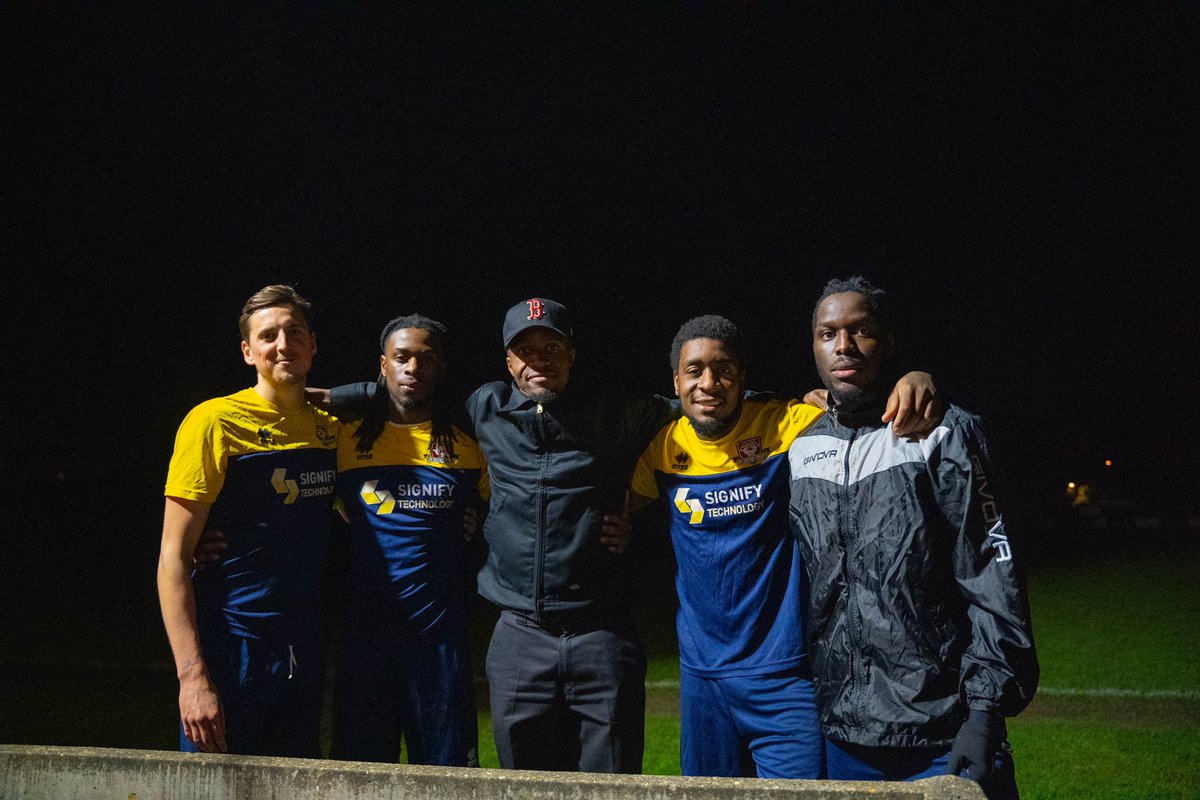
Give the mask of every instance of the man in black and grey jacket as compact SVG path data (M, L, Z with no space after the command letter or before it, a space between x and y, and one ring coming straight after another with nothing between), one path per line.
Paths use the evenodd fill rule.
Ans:
M961 774L978 781L991 798L1017 796L1004 719L1021 711L1032 699L1039 676L1024 583L1001 511L996 479L978 418L952 405L940 426L924 441L898 439L879 421L889 384L883 373L894 342L882 292L861 278L828 282L813 316L813 348L819 372L829 392L830 410L790 447L791 490L790 515L810 580L810 649L830 779L908 780L945 773Z

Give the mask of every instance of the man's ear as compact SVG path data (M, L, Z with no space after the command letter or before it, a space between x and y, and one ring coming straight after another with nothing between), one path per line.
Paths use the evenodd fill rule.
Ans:
M679 373L676 371L672 373L672 377L674 389L675 396L678 397L680 396L680 378Z
M254 367L255 364L250 346L245 340L241 340L240 346L245 363Z

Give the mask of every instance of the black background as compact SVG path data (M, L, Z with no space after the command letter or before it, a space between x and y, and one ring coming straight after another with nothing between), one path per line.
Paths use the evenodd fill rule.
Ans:
M669 393L666 346L683 319L720 312L743 324L753 339L752 386L790 393L817 385L807 335L812 302L826 278L864 273L889 290L906 314L906 365L930 370L953 396L980 413L1021 495L1032 504L1060 498L1067 480L1103 481L1107 491L1151 505L1190 501L1199 460L1196 397L1198 15L1185 5L930 10L890 5L780 12L740 4L661 8L452 3L396 9L277 4L268 8L6 4L0 12L7 233L4 237L4 474L17 534L67 507L86 516L90 530L60 530L64 548L95 537L152 571L165 472L175 427L194 403L253 383L239 355L235 321L243 299L267 283L291 282L316 304L320 353L310 383L323 386L375 375L378 331L391 316L416 310L448 322L456 336L455 379L463 390L504 374L499 329L506 307L535 293L563 301L576 314L581 372L605 384ZM41 552L41 536L10 539Z

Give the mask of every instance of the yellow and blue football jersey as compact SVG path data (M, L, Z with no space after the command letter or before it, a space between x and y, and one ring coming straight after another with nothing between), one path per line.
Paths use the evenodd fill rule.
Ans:
M404 425L388 423L367 453L357 451L356 423L343 428L338 449L338 494L351 520L350 602L398 620L411 633L422 634L431 631L445 616L461 614L469 589L465 575L463 514L477 497L488 497L488 477L484 458L475 440L455 428L454 453L432 442L432 422Z
M677 623L682 669L701 676L768 674L803 664L806 651L803 569L788 524L789 479L787 453L792 441L818 418L822 411L797 401L751 398L743 400L738 422L728 434L713 442L699 438L686 416L664 426L642 455L635 470L632 489L647 498L663 496L670 506L670 529L677 562L676 585L680 604Z
M249 389L199 404L187 416L178 430L164 494L213 504L206 527L224 532L227 548L222 562L194 576L199 623L208 630L224 625L234 633L251 638L286 641L315 630L321 619L320 579L329 540L329 512L334 495L338 420L310 404L295 410L280 409Z

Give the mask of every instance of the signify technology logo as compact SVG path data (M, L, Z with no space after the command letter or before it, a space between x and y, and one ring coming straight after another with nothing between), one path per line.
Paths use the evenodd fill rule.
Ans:
M393 491L378 488L378 480L365 481L360 490L360 495L367 506L376 506L376 513L380 515L392 514L397 509L415 511L435 511L453 508L455 501L454 497L455 485L446 483L422 483L398 484Z
M284 495L284 504L293 504L298 497L315 497L329 495L334 492L334 482L336 478L336 470L332 469L322 470L312 470L300 473L298 481L287 477L287 468L279 468L272 471L271 484L277 494Z
M677 509L689 517L689 524L696 525L702 522L706 517L715 518L756 513L764 508L765 502L762 498L762 484L754 484L746 486L723 489L714 489L703 492L702 496L703 502L698 498L688 497L691 487L679 487L675 493L674 502Z

